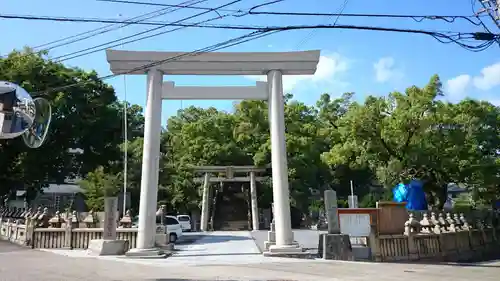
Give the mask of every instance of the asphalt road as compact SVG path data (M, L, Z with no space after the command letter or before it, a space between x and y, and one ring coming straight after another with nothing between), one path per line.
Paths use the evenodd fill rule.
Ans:
M14 252L25 251L31 250L29 248L25 247L15 244L8 242L9 241L0 240L0 254L10 253Z
M0 281L27 281L31 280L44 281L181 281L208 280L223 280L228 281L243 280L247 281L252 280L264 281L277 280L324 281L330 280L341 281L368 281L380 279L386 281L416 280L423 281L441 281L445 280L462 281L480 280L485 281L498 281L500 272L500 262L493 262L477 264L455 265L418 264L339 262L331 261L313 261L303 260L291 262L286 260L278 262L262 262L249 264L199 265L185 265L181 263L175 263L167 258L162 260L139 260L120 258L75 257L28 249L0 240ZM191 259L198 260L197 256Z

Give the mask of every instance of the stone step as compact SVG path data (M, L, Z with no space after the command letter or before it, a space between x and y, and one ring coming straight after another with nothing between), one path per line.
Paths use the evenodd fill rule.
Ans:
M248 230L249 226L247 221L225 221L227 222L223 222L220 227L219 230L227 230L225 231L232 230L234 231L239 230Z

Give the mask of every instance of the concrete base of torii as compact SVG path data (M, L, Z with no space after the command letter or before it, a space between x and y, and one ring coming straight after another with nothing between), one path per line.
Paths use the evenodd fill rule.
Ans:
M294 257L299 254L303 254L303 250L298 242L293 240L293 232L291 232L291 240L293 241L290 245L282 246L276 246L276 233L274 220L271 224L271 228L268 232L268 240L264 242L264 247L266 251L262 252L264 256L271 256Z
M153 259L160 259L165 258L171 255L171 253L167 253L164 251L158 248L142 249L134 248L125 253L125 256L132 258Z

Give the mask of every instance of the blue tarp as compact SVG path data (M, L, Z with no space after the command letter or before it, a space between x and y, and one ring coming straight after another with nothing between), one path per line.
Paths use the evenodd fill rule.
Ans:
M407 202L406 208L409 210L427 210L427 204L424 190L423 189L423 182L419 180L413 180L408 184L399 183L397 186L393 188L393 200L396 202Z

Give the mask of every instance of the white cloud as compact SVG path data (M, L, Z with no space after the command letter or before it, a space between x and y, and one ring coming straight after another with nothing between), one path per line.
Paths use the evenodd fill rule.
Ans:
M387 82L390 80L398 79L402 78L403 74L402 71L396 68L394 58L390 57L383 57L373 64L373 69L374 67L376 81L382 83Z
M334 55L322 56L320 57L317 69L314 75L287 75L283 76L283 91L290 91L297 87L300 84L312 83L315 84L324 82L328 82L335 79L338 74L345 72L348 68L348 63L346 59L337 54L332 54ZM258 76L253 75L244 77L254 80L262 81L266 81L266 76Z
M486 67L481 70L481 74L473 78L473 82L475 87L481 90L487 91L495 87L500 85L500 62L499 62L492 65Z
M472 76L467 74L463 74L452 78L446 81L446 92L451 96L455 98L463 98L467 93L466 89L470 86L483 91L487 91L495 87L500 86L500 62L484 67L477 76Z
M464 74L460 75L448 80L446 83L446 92L450 94L452 96L461 96L465 94L466 90L466 89L469 85L472 79L470 75Z

